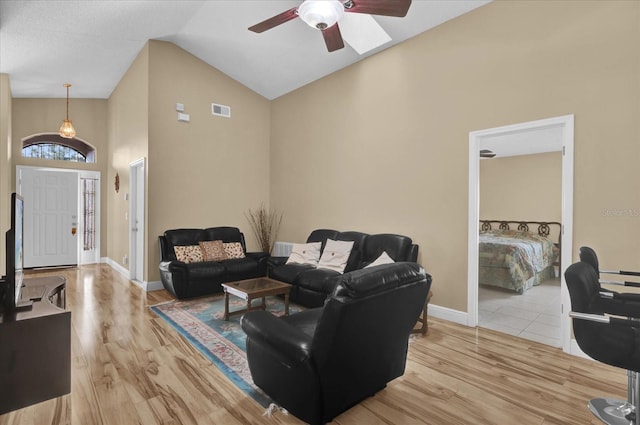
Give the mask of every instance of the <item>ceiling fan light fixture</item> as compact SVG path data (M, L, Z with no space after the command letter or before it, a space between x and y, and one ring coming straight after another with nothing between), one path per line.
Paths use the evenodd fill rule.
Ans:
M76 133L71 121L70 121L68 116L69 104L69 89L72 85L67 83L63 85L67 90L67 96L66 101L67 99L66 110L66 119L64 119L62 124L58 132L61 137L70 139L75 137Z
M344 15L344 5L338 0L305 0L298 9L298 15L303 21L313 28L323 30L332 26Z
M481 158L494 158L496 155L497 154L488 149L481 149L479 153Z

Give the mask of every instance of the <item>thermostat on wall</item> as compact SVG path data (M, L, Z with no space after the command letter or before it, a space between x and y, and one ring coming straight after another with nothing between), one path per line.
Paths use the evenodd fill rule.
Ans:
M215 115L229 118L231 115L231 108L228 106L223 105L214 103L212 103L212 114Z

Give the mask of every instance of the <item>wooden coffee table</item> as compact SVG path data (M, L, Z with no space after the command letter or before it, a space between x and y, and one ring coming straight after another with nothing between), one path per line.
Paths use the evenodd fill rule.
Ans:
M291 285L265 277L257 278L233 282L223 283L222 287L225 293L225 305L224 320L228 320L231 315L239 314L253 310L266 309L265 296L284 295L285 311L285 315L289 315L289 296ZM247 305L246 309L229 312L229 293L246 301ZM262 298L262 304L252 307L252 300Z

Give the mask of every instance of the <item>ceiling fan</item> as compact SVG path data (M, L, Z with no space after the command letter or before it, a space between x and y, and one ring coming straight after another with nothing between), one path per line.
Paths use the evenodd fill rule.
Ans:
M488 149L481 149L479 152L480 159L481 158L494 158L496 155L497 154Z
M250 30L257 33L261 33L298 17L310 26L320 30L323 35L328 51L332 52L344 47L343 39L339 29L338 22L345 12L369 14L374 15L402 17L406 16L412 0L304 0L300 6L292 8L248 28Z

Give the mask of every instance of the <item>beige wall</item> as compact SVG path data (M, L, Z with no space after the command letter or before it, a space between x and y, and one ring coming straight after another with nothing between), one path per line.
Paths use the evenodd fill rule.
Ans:
M147 281L159 281L157 236L167 229L178 227L239 226L245 233L250 250L258 247L244 214L249 209L254 209L262 202L269 203L269 162L270 102L171 43L151 41L144 48L127 71L108 100L71 99L70 115L79 137L97 147L98 163L93 165L21 158L16 158L11 165L27 165L98 170L102 172L102 255L127 268L123 261L125 255L129 256L128 202L125 197L129 190L129 163L147 157L147 226L144 275ZM13 121L9 113L2 111L1 118L12 124L14 141L36 133L56 131L63 117L64 99L13 99ZM213 101L232 106L232 118L224 119L210 115ZM192 121L187 124L176 121L175 102L184 103ZM120 191L116 194L114 186L116 172L120 181ZM20 155L19 147L13 146L13 156Z
M109 144L109 166L107 170L107 189L104 197L107 201L108 207L108 231L105 235L108 240L107 256L113 261L128 270L128 260L125 265L122 258L129 255L129 229L128 220L129 204L125 197L129 190L129 163L148 156L149 120L149 49L147 44L139 54L112 93L108 101ZM120 187L119 192L115 192L115 174L119 177ZM147 275L145 263L145 277Z
M271 172L271 205L285 213L280 239L302 241L313 228L323 227L370 232L395 232L410 235L421 247L420 260L434 276L434 304L466 312L467 308L468 133L472 131L575 113L574 247L588 243L597 248L604 261L633 269L640 255L640 194L638 190L640 147L640 48L640 2L519 1L494 2L276 100L272 103ZM625 216L606 216L602 210L631 211Z
M480 179L479 183L480 203L480 219L491 220L544 221L562 222L562 157L561 152L551 152L545 153L480 160ZM558 226L554 226L554 241L557 237Z
M98 134L109 134L107 164L103 170L103 210L108 207L102 252L118 263L128 251L127 203L123 196L128 187L128 163L143 157L148 157L148 216L146 280L158 280L157 235L169 227L237 225L248 235L250 250L257 247L243 213L264 201L285 214L279 240L302 241L313 228L323 227L370 232L396 232L411 236L421 247L420 260L434 276L435 304L466 312L467 266L468 135L471 131L575 113L574 248L587 243L597 249L603 264L634 269L640 254L640 200L638 159L640 155L640 3L616 1L494 2L271 102L169 43L152 41L139 55L108 101L72 100L70 115L81 137L102 149ZM12 100L13 112L0 109L0 148L5 149L9 139L58 128L64 106L62 99ZM231 120L210 115L211 101L232 106ZM192 122L176 122L175 102L183 102ZM0 107L6 104L8 77L0 78ZM121 194L114 194L113 177L120 174ZM13 121L11 136L4 136L3 128Z
M254 209L262 202L269 203L269 171L270 102L187 52L170 43L151 41L149 45L149 93L148 232L149 280L159 280L158 266L159 261L157 237L167 229L188 227L237 226L245 233L249 250L257 250L257 244L244 214L249 209ZM211 115L211 102L224 104L232 108L231 119ZM177 102L185 104L185 113L190 114L190 123L178 122L175 107Z
M11 157L11 119L12 115L10 81L9 75L2 73L0 76L0 252L5 252L5 232L10 228L10 195L13 191ZM6 274L6 260L5 255L0 255L0 275Z
M12 148L12 188L15 188L15 167L19 165L97 171L101 172L101 185L103 213L106 204L104 196L106 185L106 171L108 166L107 143L107 102L103 99L70 99L69 116L77 132L77 137L94 147L96 151L96 163L80 163L32 158L24 158L21 153L22 145L21 141L25 138L39 133L57 133L66 113L66 98L53 99L16 98L12 102L12 137L14 142ZM104 255L106 251L107 237L101 237L101 254ZM101 213L101 229L104 234L106 227L106 215ZM61 93L65 92L61 84Z

